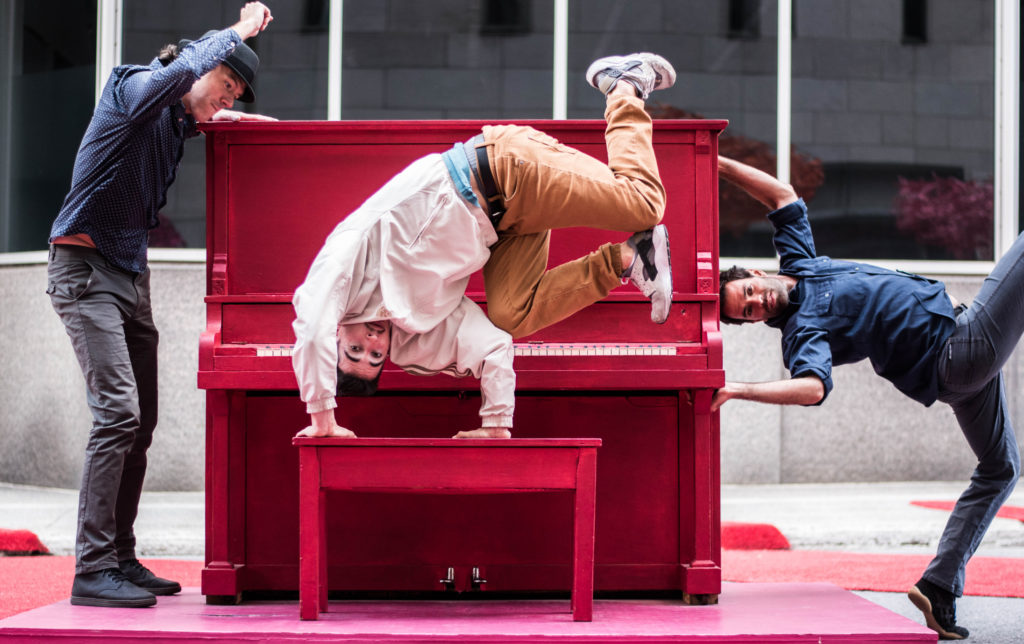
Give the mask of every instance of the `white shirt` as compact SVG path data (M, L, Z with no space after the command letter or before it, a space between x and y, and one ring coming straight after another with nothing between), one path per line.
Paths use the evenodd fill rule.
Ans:
M440 155L433 154L417 160L393 178L331 232L294 296L296 342L292 358L301 397L310 413L336 408L338 352L337 333L338 325L384 320L392 321L391 362L411 373L428 374L443 372L458 376L472 375L481 379L481 426L512 427L515 379L511 336L493 326L481 309L464 295L471 274L484 267L497 236L482 209L468 204L456 191Z

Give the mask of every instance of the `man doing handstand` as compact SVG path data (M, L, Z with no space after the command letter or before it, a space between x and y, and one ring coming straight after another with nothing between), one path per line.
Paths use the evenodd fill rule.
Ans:
M294 297L296 341L292 360L301 396L312 422L299 436L355 436L335 422L336 395L373 394L386 357L409 373L479 377L481 381L481 428L459 432L456 437L509 437L512 424L515 382L512 340L548 326L601 299L626 277L652 299L652 319L659 324L667 319L672 293L667 232L660 224L666 202L652 146L652 123L643 102L651 90L672 86L676 73L666 60L650 53L598 59L587 69L587 82L607 95L605 136L609 162L604 164L527 126L488 126L470 141L413 162L349 215L331 232ZM578 226L637 233L622 243L606 245L584 257L546 271L549 230ZM464 295L471 274L483 268L488 315Z

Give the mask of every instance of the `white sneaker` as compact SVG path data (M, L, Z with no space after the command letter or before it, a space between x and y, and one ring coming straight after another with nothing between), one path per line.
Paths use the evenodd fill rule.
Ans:
M666 321L671 309L673 290L668 234L665 225L660 224L651 229L636 233L625 242L634 250L635 256L632 266L625 278L643 292L652 302L651 320L659 325Z
M606 95L614 88L619 80L624 80L634 86L639 97L646 99L651 91L672 87L676 78L676 72L670 63L661 56L650 53L636 53L625 56L611 56L598 59L591 64L586 73L587 82Z

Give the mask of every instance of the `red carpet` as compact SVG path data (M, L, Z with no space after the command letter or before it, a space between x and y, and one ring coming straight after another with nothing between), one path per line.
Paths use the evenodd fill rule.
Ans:
M1010 506L1002 506L999 510L996 516L999 518L1005 518L1018 520L1024 522L1024 507ZM933 509L942 510L949 512L954 508L955 501L911 501L911 505Z
M41 542L35 534L27 530L12 530L0 528L0 553L11 555L23 555L48 554L49 550Z
M0 619L34 608L69 599L74 572L74 557L33 556L29 557L0 557ZM201 561L162 560L143 560L144 563L157 575L177 580L184 586L200 586Z
M900 555L819 551L753 551L723 550L723 581L753 582L830 582L850 590L866 590L888 592L905 592L916 582L932 557L928 555ZM1024 559L993 557L973 557L967 566L965 594L998 597L1024 597Z
M723 549L736 550L786 550L790 549L790 544L784 535L774 526L770 524L728 522L722 521L721 526L721 544Z

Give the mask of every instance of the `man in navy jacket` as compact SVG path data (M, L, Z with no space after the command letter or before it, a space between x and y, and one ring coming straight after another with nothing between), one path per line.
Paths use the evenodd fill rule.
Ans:
M928 407L937 400L950 404L964 435L979 461L969 486L958 501L941 538L937 554L908 595L924 615L927 625L945 639L963 639L969 632L956 624L955 599L963 593L965 567L997 512L1012 491L1020 473L1020 454L1007 408L1001 370L1024 332L1024 236L1019 238L991 272L971 306L959 305L949 297L942 282L860 263L835 260L816 253L805 205L788 185L763 172L730 159L719 158L719 174L773 210L767 215L775 228L774 243L781 262L778 275L734 267L720 274L721 319L727 323L763 322L782 331L783 358L791 379L757 383L728 383L713 396L713 410L732 398L775 404L819 405L832 389L831 367L869 359L876 372L911 398Z

